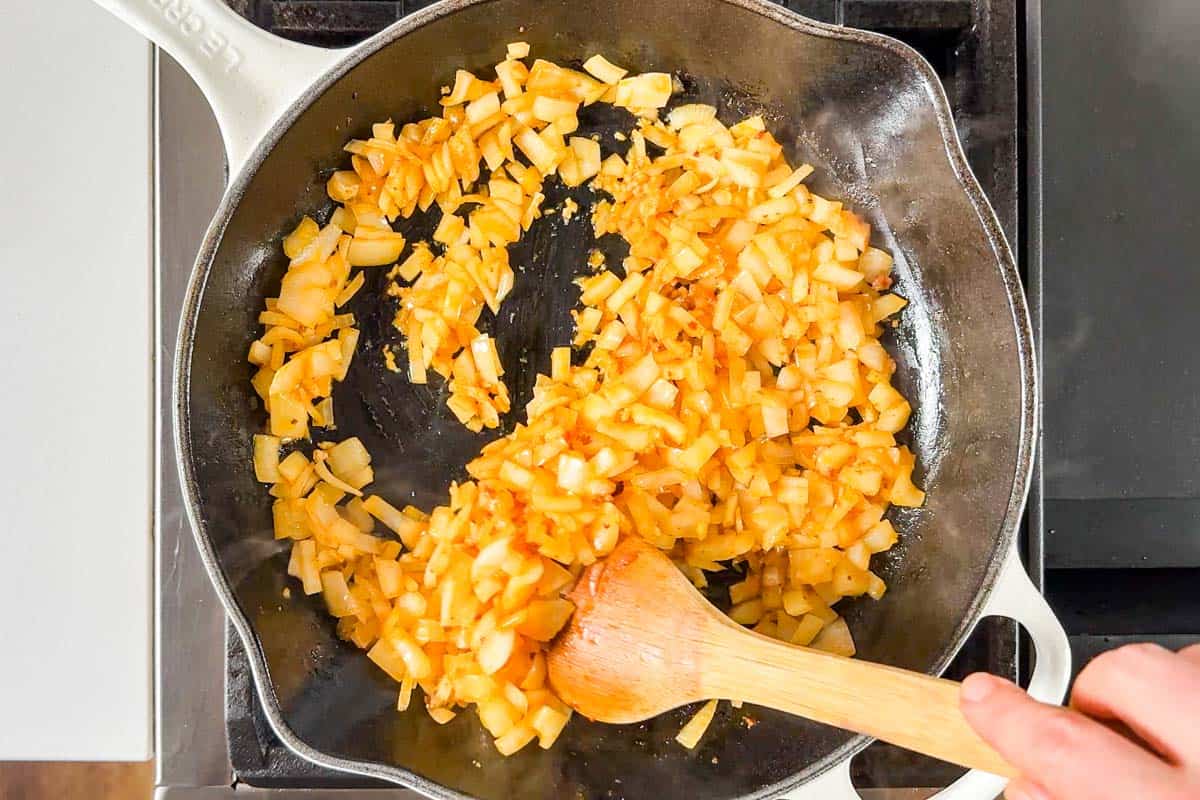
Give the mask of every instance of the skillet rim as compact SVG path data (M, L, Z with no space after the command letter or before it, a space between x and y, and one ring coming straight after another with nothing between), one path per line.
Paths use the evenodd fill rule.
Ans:
M253 625L238 604L203 522L193 464L188 400L191 388L190 369L195 328L208 278L227 227L257 171L285 133L316 99L368 58L425 25L470 7L496 0L444 0L401 19L355 47L318 77L288 108L259 141L236 177L229 183L207 229L188 282L174 352L171 411L176 461L187 517L205 569L246 652L256 690L271 729L290 750L320 766L396 783L438 800L473 800L467 795L398 766L331 755L309 745L294 732L284 718L264 654ZM1032 478L1041 389L1029 309L1015 260L994 211L966 160L945 91L932 67L914 48L883 34L819 22L763 0L717 0L723 4L755 13L798 33L883 49L901 58L914 69L932 105L949 163L989 242L1006 291L1015 338L1021 389L1021 415L1014 477L1000 529L995 534L992 552L980 589L963 614L961 622L929 674L942 674L976 624L1015 542ZM857 734L845 744L782 781L745 796L743 800L775 797L809 782L866 748L874 738Z

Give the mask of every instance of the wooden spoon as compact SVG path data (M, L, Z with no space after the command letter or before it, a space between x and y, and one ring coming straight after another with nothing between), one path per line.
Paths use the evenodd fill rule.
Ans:
M624 540L607 559L587 569L570 595L577 611L549 649L547 664L550 684L561 699L588 718L609 723L632 723L688 703L714 698L744 700L864 734L940 759L1011 778L1017 771L971 729L959 710L959 683L922 674L779 642L741 627L709 603L662 552L634 536Z

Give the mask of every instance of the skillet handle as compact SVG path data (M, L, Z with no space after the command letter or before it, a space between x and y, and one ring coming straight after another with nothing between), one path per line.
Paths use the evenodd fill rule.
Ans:
M1014 544L980 617L1005 616L1015 620L1024 627L1032 640L1036 661L1027 692L1035 699L1045 703L1060 704L1065 697L1073 673L1069 640L1059 620L1027 574ZM1007 782L1004 778L973 770L935 796L936 800L990 800L1000 794Z
M94 0L175 58L195 81L211 105L224 141L230 178L236 176L274 122L315 80L346 54L346 50L330 50L289 42L259 29L228 8L222 0Z
M980 617L1003 616L1016 620L1027 630L1034 645L1036 662L1028 690L1030 695L1041 702L1060 703L1065 696L1071 675L1071 657L1069 643L1065 632L1054 613L1028 576L1015 546L1007 557ZM861 800L851 781L850 760L846 760L778 800ZM952 784L936 794L930 800L994 800L1004 789L1007 779L972 769Z

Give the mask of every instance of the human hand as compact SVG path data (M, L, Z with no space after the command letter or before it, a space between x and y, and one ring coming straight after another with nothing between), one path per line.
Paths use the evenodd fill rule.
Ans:
M1200 796L1200 644L1188 647L1176 653L1154 644L1134 644L1103 653L1088 664L1075 680L1068 709L1042 704L1008 681L981 672L970 676L962 683L961 700L962 712L976 731L1022 773L1011 782L1004 796L1009 800L1197 800Z

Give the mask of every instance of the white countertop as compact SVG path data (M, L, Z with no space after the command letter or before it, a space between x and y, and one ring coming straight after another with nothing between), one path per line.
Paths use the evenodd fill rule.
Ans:
M5 123L0 129L4 184L0 207L11 232L0 239L0 267L6 284L0 291L0 370L5 387L0 396L7 457L0 461L0 561L6 568L0 584L0 604L5 610L0 677L0 759L143 760L151 755L151 635L152 553L151 530L151 165L151 45L87 0L51 3L23 3L8 12L0 29L0 51L5 53L0 87Z

